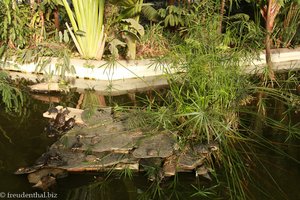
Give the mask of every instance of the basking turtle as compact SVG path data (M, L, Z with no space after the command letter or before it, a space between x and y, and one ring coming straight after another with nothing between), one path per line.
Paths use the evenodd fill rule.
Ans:
M65 121L65 115L62 111L62 109L57 113L54 123L55 127L59 129L63 127L65 123L66 119Z
M153 156L153 157L157 156L158 158L158 154L159 154L157 150L155 149L149 148L151 149L147 149L146 152L147 156Z
M58 109L55 107L50 107L47 112L48 112L49 115L58 113Z
M33 185L33 187L48 191L47 190L56 183L56 179L59 178L63 178L67 176L68 174L66 169L55 168L49 167L45 167L47 168L38 169L35 171L29 174L28 175L27 177L29 182L36 185Z
M40 168L38 167L21 167L17 169L18 170L13 173L18 175L21 174L29 174L33 172L34 172Z
M45 125L44 132L46 133L47 137L53 137L57 135L58 133L58 132L55 125L55 119L53 118L51 118L46 126Z
M212 179L209 174L209 170L206 166L202 165L200 166L195 169L195 173L196 177L202 176L203 177L211 181Z
M48 160L49 158L49 154L47 153L43 153L45 154L41 154L43 155L37 159L34 166L36 168L42 167L46 165L47 165Z
M38 188L44 191L48 191L49 189L50 188L56 184L56 179L53 174L49 173L48 175L44 176L34 185L31 187Z
M75 119L76 115L73 116L75 117L72 117L67 120L62 128L62 129L64 132L69 130L73 128L76 123Z
M66 164L66 163L62 158L60 154L56 151L55 150L51 150L43 154L42 155L35 163L35 167L50 166L61 166Z
M66 107L62 112L64 115L68 115L71 111Z
M76 150L83 146L83 143L79 140L84 136L80 135L77 135L76 138L76 142L72 144L71 148L72 150Z

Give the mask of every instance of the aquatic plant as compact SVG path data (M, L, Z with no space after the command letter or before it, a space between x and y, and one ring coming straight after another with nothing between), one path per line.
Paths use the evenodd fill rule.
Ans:
M275 129L278 125L267 112L270 99L275 99L290 105L299 100L299 96L291 94L289 91L285 91L280 87L269 88L269 78L259 78L269 74L262 74L254 81L251 76L244 73L245 66L241 66L241 63L246 63L250 59L254 58L263 45L259 43L253 43L254 38L259 42L263 35L260 29L248 18L244 16L236 16L232 18L226 18L226 28L224 33L220 34L219 30L219 17L216 4L208 0L206 4L198 7L198 20L192 23L183 38L172 50L166 58L166 62L170 63L178 70L185 73L168 74L170 89L162 104L154 106L152 101L143 117L139 117L141 122L150 121L154 127L175 131L179 145L183 145L190 143L209 143L217 141L220 145L220 155L216 157L214 167L217 172L223 171L222 175L216 176L221 188L228 188L224 194L225 198L238 199L248 199L249 192L246 186L251 180L250 171L253 163L261 162L252 147L267 148L286 156L286 154L262 136L261 132L251 129L256 126L252 123L254 117L263 122L261 127L270 126ZM291 135L296 133L295 129L290 126L287 134ZM286 127L283 122L280 127ZM262 99L256 95L263 95Z
M131 180L133 179L133 175L134 171L127 166L126 165L124 169L120 171L120 176L119 174L120 178L125 178L126 179L127 178Z

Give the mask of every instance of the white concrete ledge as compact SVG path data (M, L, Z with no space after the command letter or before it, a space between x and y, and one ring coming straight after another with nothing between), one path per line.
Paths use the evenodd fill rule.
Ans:
M300 48L292 49L284 48L280 48L282 49L272 49L271 52L272 53L271 56L272 62L276 63L285 62L289 61L300 60ZM252 61L250 66L264 65L266 64L265 53L261 53L259 57L256 59Z
M158 64L153 60L148 59L144 60L128 61L117 61L113 63L108 62L104 61L86 60L79 59L75 58L76 59L70 59L70 65L74 66L76 73L74 74L67 73L66 76L81 78L100 80L106 80L110 81L113 80L117 80L140 77L144 77L161 75L171 71L170 67L165 64ZM4 68L5 70L9 70L22 72L29 73L37 73L37 63L19 64L13 60L8 60ZM41 58L45 60L49 59L50 62L44 69L41 73L46 74L52 74L58 76L59 74L56 70L56 64L60 61L56 58Z
M84 60L76 58L70 60L70 64L74 66L77 74L66 74L67 76L76 78L75 79L74 83L71 83L71 87L76 87L80 90L84 90L86 88L92 88L104 94L117 95L124 94L128 92L141 91L151 88L156 88L161 86L165 87L167 84L167 80L164 76L166 72L170 73L177 72L170 65L166 64L158 63L154 60L149 59L132 61L118 61L111 63L106 61ZM58 78L58 74L56 70L56 64L60 61L56 58L49 58L45 57L44 60L49 59L49 64L47 65L42 73L36 73L36 63L23 64L19 64L12 60L7 61L3 69L12 71L9 73L16 78L16 76L29 78L33 80L37 77L42 77L52 73L54 78L51 81L57 82ZM275 71L294 70L300 70L300 48L294 49L284 49L276 49L272 50L272 59ZM244 72L249 74L260 73L262 72L266 65L265 54L261 53L257 58L248 63L240 64L245 66Z
M167 64L158 63L154 60L148 59L144 60L126 61L123 60L112 63L106 61L86 60L75 58L70 59L70 65L72 65L75 67L76 74L66 74L67 76L81 78L99 80L117 80L140 77L141 78L151 76L157 76L165 74L167 72L175 72L175 70L171 68L171 66ZM276 49L272 50L272 61L274 62L275 68L274 70L285 70L299 68L300 56L300 48L294 49L285 49ZM8 60L4 68L6 70L10 70L28 73L36 73L37 63L19 64L13 60ZM245 72L247 73L258 72L266 65L265 54L261 53L258 57L249 63L245 63ZM56 69L56 64L60 61L56 58L49 58L45 57L44 60L49 59L50 62L41 73L47 74L59 75Z

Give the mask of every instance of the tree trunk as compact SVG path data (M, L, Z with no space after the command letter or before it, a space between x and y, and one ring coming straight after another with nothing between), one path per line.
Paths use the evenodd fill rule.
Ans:
M218 31L221 35L222 31L222 26L223 18L225 10L225 8L226 0L221 0L220 15L220 20L219 29Z
M175 4L175 0L168 0L168 5L174 5Z
M56 7L53 13L54 17L55 27L57 30L58 32L60 29L59 15L58 8Z
M267 5L267 9L265 9L265 8L261 11L265 19L266 23L265 28L266 26L266 32L267 32L265 40L266 56L266 63L268 67L268 71L270 80L273 81L275 80L275 75L273 69L273 64L271 58L271 53L272 41L271 37L273 32L274 22L277 15L278 14L281 7L277 0L269 0Z
M268 71L270 80L273 81L275 80L275 77L273 69L273 65L271 57L271 45L272 47L271 42L272 44L271 36L272 32L267 32L267 34L265 40L265 53L266 63L268 67Z

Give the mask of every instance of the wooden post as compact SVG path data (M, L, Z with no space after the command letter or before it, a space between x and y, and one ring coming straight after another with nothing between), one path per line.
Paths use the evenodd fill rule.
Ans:
M84 94L85 93L81 93L77 104L76 107L78 109L82 108L81 107L82 102L83 104Z
M136 98L135 93L128 93L128 96L131 101L135 107L136 106L137 106Z
M98 97L99 101L99 105L103 107L106 107L106 103L105 98L103 95L99 95Z
M222 32L222 26L223 20L225 9L226 0L221 0L221 4L220 7L221 5L220 10L220 19L219 30L218 31L220 35Z
M54 19L55 27L57 30L58 32L60 30L60 26L59 17L58 7L57 6L54 10L53 15L54 15Z
M38 38L38 42L39 42L43 41L44 37L45 21L44 15L43 11L40 11L39 13L41 26L40 35ZM41 2L41 0L37 0L38 5L40 6Z

